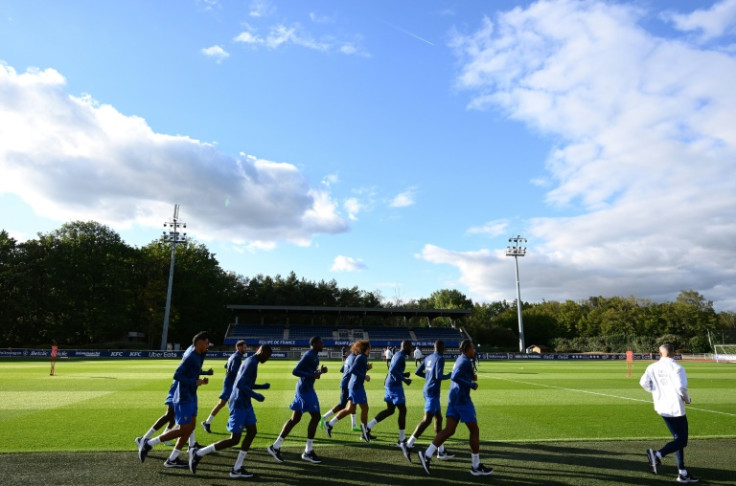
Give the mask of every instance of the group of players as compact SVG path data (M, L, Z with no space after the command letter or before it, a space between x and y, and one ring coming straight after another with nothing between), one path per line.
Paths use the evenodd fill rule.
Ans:
M493 469L482 465L479 456L479 429L470 391L478 388L474 365L475 350L471 340L461 341L459 348L460 353L450 374L444 374L444 343L440 340L435 342L433 353L420 362L415 374L425 379L424 392L424 416L408 439L405 433L407 408L403 386L412 384L411 374L405 371L406 363L412 352L412 343L406 340L401 343L401 349L392 356L384 383L386 408L368 422L368 398L363 384L370 379L372 365L368 362L370 342L358 339L352 346L341 367L340 402L322 416L314 384L328 369L319 363L319 354L323 348L321 337L310 338L310 348L301 358L291 373L298 378L294 399L289 407L292 412L274 443L266 450L277 462L285 462L280 448L291 431L301 420L304 413L308 413L307 442L300 459L317 465L323 461L312 448L316 431L321 423L328 438L339 420L350 414L354 430L360 431L360 439L366 442L376 439L370 432L375 425L398 411L398 446L407 460L411 463L416 441L434 420L434 440L426 449L417 451L418 461L428 475L434 454L441 461L455 457L444 449L443 443L455 433L458 423L463 422L468 427L472 461L471 474L478 476L491 474ZM209 434L212 420L225 405L229 406L230 414L227 427L231 437L203 447L195 439L195 426L197 418L197 388L210 382L205 375L212 375L212 369L204 371L203 364L209 341L208 333L201 332L194 336L192 345L185 352L177 369L165 403L167 407L165 414L156 421L144 436L136 438L139 461L144 462L149 451L158 444L176 439L173 450L163 465L172 468L187 468L194 474L204 455L241 444L239 454L228 476L234 479L244 479L254 476L242 466L257 433L256 420L252 399L262 403L266 397L257 391L270 389L270 383L256 383L258 366L271 358L272 350L269 345L261 345L253 355L246 357L246 342L238 341L236 351L228 358L222 394L207 419L200 424ZM440 401L441 381L451 379L444 429ZM179 456L185 444L188 444L188 461L183 461ZM152 436L166 424L168 428L156 438ZM360 427L356 424L356 411L360 407Z

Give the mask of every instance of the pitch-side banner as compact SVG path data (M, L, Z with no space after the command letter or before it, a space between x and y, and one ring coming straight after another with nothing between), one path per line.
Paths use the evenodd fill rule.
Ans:
M143 359L158 358L181 359L185 350L177 351L157 351L153 350L147 351L105 350L92 350L58 349L58 358L124 358ZM0 349L0 358L6 357L25 358L50 358L51 353L50 349L46 350L32 349ZM206 359L227 359L232 355L232 351L208 351L206 355ZM286 358L288 353L282 352L273 352L272 358ZM249 355L253 353L246 353Z

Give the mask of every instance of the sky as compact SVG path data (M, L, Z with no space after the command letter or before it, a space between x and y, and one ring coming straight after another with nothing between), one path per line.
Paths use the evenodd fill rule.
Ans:
M736 1L536 1L470 0L344 1L202 0L50 1L6 0L0 3L0 227L20 242L54 230L69 221L96 221L114 228L129 245L142 247L159 238L177 203L189 237L208 246L224 269L246 276L288 275L376 292L398 305L445 288L457 289L478 303L516 299L515 259L505 256L510 237L526 237L527 254L518 260L523 301L579 301L594 296L674 300L681 290L697 290L721 312L736 309Z

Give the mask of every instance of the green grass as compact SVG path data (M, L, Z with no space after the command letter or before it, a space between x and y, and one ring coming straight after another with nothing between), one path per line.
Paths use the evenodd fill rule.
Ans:
M462 481L508 484L656 484L673 479L676 473L672 459L667 457L662 477L648 474L643 451L669 440L667 429L653 409L650 397L637 383L646 363L635 363L634 376L627 379L625 362L482 362L478 390L473 393L481 431L481 459L496 469L491 479L470 477L466 429L461 425L447 446L458 455L455 460L433 464L432 483L445 484ZM226 474L235 459L235 449L206 456L195 478L186 471L165 469L161 465L170 448L158 445L143 466L137 461L133 439L143 434L164 409L163 403L177 360L118 360L58 361L57 376L49 377L47 361L0 360L0 469L3 473L2 484L213 484L230 483ZM259 432L245 465L257 475L257 484L419 484L428 481L420 466L407 463L394 444L397 438L396 418L391 417L373 429L380 439L369 444L360 444L347 419L338 424L331 440L318 430L315 446L326 462L317 466L298 460L306 435L306 419L296 427L284 445L285 465L276 464L263 449L274 440L288 416L296 379L289 373L295 363L273 360L259 367L259 382L271 382L265 402L255 404ZM708 363L686 363L694 403L688 409L691 441L685 455L692 470L711 484L731 484L736 475L733 451L736 446L736 366ZM220 393L224 360L205 363L217 372L210 385L200 388L198 421L205 419ZM332 371L316 383L323 411L335 404L338 398L339 362L326 362ZM407 434L411 433L423 410L421 378L406 388L408 408ZM372 381L367 384L371 418L382 408L384 364L376 361ZM197 440L204 445L226 437L227 408L222 410L213 423L213 435L197 427ZM423 448L433 435L429 429L417 443ZM443 407L448 387L443 385Z

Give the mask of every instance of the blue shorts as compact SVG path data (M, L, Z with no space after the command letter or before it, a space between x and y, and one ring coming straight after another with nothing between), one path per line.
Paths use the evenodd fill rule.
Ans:
M197 414L197 402L186 402L184 403L175 403L174 405L175 419L177 424L182 425L186 425L191 423L193 419Z
M384 400L389 403L393 403L395 405L404 404L406 401L403 387L387 387L385 395Z
M297 394L294 399L289 408L294 411L298 412L307 413L320 412L320 406L316 392L312 391L304 395Z
M459 405L448 404L446 413L446 417L450 417L455 419L463 423L476 423L477 421L475 408L472 402L471 403Z
M362 388L353 389L349 391L349 399L352 403L357 405L360 404L367 404L367 396L364 388L360 387Z
M244 429L256 424L257 420L253 408L251 407L246 409L240 408L234 408L230 410L230 415L227 426L227 430L235 434L242 434Z
M219 397L219 399L224 401L228 401L232 392L233 388L234 387L231 386L227 387L223 387L223 390Z
M440 400L439 396L429 396L425 395L425 404L424 411L430 413L434 415L441 412L441 407Z
M346 387L342 387L340 393L338 407L341 408L345 408L349 399L349 390L347 386Z

